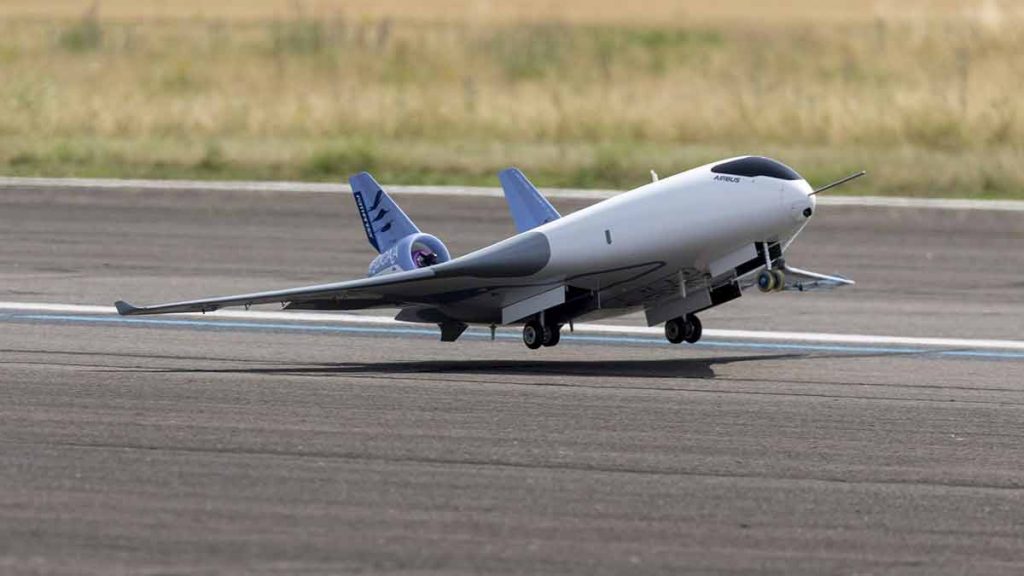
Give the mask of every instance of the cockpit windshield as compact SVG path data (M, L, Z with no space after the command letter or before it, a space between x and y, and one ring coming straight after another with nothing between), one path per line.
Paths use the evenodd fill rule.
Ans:
M711 168L711 172L721 174L748 177L766 176L786 180L800 180L801 176L784 164L768 158L759 156L750 156L718 164Z

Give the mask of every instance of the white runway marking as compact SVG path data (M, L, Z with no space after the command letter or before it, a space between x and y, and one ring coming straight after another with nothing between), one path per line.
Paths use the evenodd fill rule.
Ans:
M332 194L351 193L348 184L292 182L163 180L59 178L0 177L0 188L34 187L100 190L104 189L150 191L243 192L268 193L328 193ZM826 206L848 206L869 207L1024 212L1024 201L858 196L831 196L818 197L819 204ZM452 186L420 186L384 185L387 190L396 194L439 196L504 197L501 189L493 187ZM603 200L622 192L615 190L600 190L545 188L542 193L553 198Z
M791 332L714 329L704 329L704 337L722 341L738 341L774 343L829 344L867 346L897 346L922 348L1018 351L1024 351L1024 341L989 339L939 338L851 334ZM287 322L302 322L412 327L427 326L400 322L389 316L335 313L319 313L249 310L223 310L202 315L198 314L180 314L168 316L176 317ZM11 302L0 302L0 310L22 312L73 314L92 314L117 315L112 306ZM663 334L662 328L636 326L582 323L575 325L575 334L612 334L657 337ZM154 316L137 316L131 318L154 318Z

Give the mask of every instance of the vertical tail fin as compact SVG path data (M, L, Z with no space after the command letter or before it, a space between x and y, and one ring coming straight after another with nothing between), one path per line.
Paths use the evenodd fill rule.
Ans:
M499 178L512 216L518 232L524 232L551 221L559 219L560 215L555 209L540 193L520 170L516 168L509 168L499 173Z
M353 194L369 243L379 252L383 253L407 235L421 232L418 228L368 172L362 172L349 178Z

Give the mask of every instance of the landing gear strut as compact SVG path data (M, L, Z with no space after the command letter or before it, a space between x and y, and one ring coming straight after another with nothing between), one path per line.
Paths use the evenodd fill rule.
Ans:
M557 324L542 326L540 322L536 319L531 319L524 324L523 331L523 340L525 345L531 349L539 349L541 346L550 347L556 346L560 341L560 333L561 325Z
M665 324L665 334L666 338L669 342L677 344L685 341L689 343L695 343L700 340L702 333L702 322L695 316L689 313L688 315L668 320Z

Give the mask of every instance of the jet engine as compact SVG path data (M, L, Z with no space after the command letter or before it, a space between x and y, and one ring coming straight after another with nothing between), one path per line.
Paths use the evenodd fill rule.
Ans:
M449 252L441 240L431 234L417 233L404 237L374 259L369 266L368 273L370 277L427 267L446 262L451 259Z

